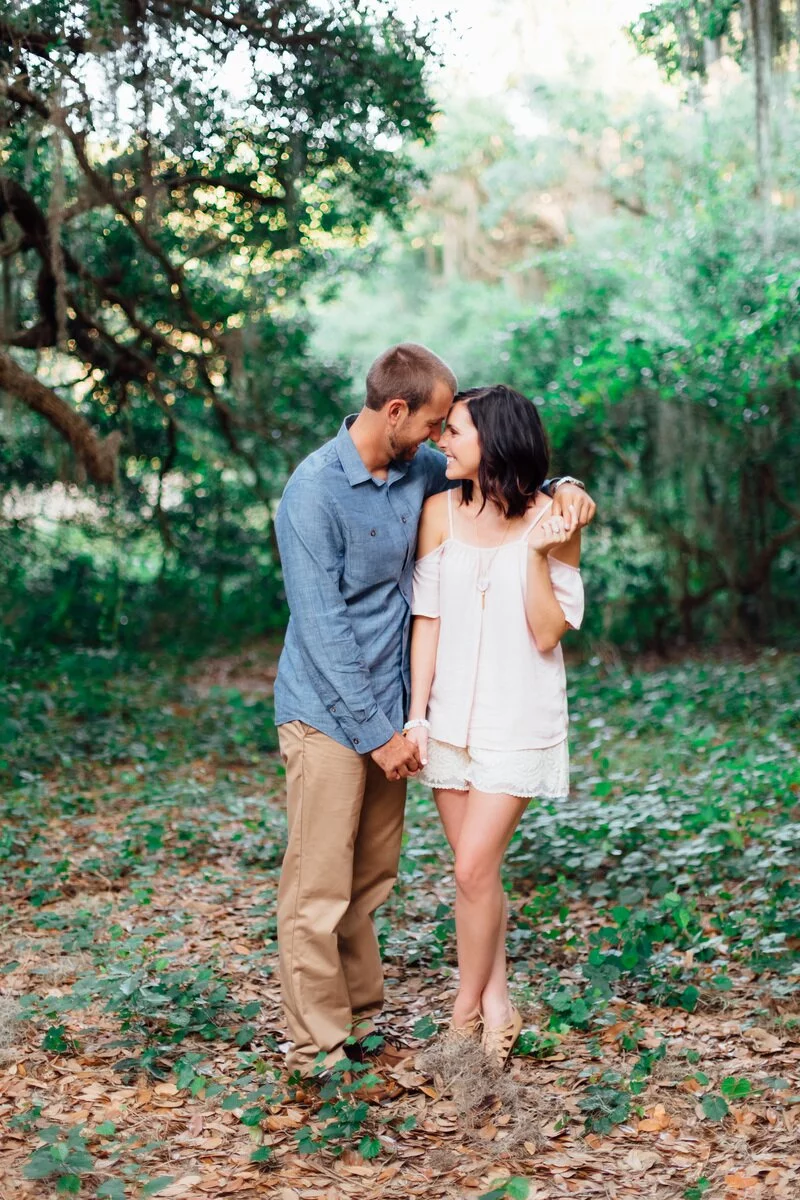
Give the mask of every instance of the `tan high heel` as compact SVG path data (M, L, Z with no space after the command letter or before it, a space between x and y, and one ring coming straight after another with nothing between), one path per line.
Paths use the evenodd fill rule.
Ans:
M481 1036L482 1018L479 1012L469 1019L465 1024L458 1026L451 1021L447 1027L443 1036L444 1042L449 1045L458 1045L480 1040Z
M483 1050L490 1062L500 1071L504 1068L519 1037L522 1027L522 1017L519 1011L512 1007L512 1015L510 1019L505 1025L495 1028L485 1028L481 1040Z

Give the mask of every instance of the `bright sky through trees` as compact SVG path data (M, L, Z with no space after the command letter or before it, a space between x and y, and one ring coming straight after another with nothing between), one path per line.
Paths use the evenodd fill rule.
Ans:
M443 50L443 70L436 89L451 93L497 94L520 75L538 74L551 77L567 75L578 61L591 59L600 83L615 91L624 77L653 81L657 78L650 62L637 56L622 29L642 11L642 0L566 0L554 5L551 0L491 0L484 4L469 0L399 0L399 12L425 19L435 18L438 24L437 39Z

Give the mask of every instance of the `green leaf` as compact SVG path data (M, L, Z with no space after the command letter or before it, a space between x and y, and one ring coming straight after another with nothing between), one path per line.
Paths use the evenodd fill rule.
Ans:
M37 1135L39 1139L47 1144L52 1145L56 1143L62 1135L62 1130L60 1126L53 1126L46 1127L38 1131Z
M43 1039L42 1044L43 1049L57 1053L67 1053L70 1049L70 1044L65 1035L65 1027L62 1025L48 1027Z
M711 982L717 989L724 991L728 991L732 990L734 985L732 979L727 975L719 975L712 977Z
M724 1096L730 1098L743 1098L750 1094L752 1086L749 1080L745 1078L737 1078L733 1076L723 1078L721 1085L721 1091Z
M111 1179L101 1184L96 1193L97 1200L125 1200L126 1194L124 1181L117 1179Z
M371 1136L365 1136L360 1141L358 1145L358 1149L363 1158L368 1160L376 1158L381 1153L381 1143L378 1138Z
M710 1179L702 1175L695 1183L686 1188L683 1194L685 1200L702 1200L703 1195L711 1185Z
M723 1097L715 1094L710 1093L703 1096L701 1103L702 1108L705 1115L709 1120L716 1121L720 1121L729 1113L729 1109L728 1105Z
M506 1186L506 1194L513 1200L527 1200L530 1188L529 1182L524 1177L511 1177Z
M242 1113L240 1120L245 1126L252 1127L257 1126L266 1114L262 1108L258 1107L251 1107Z
M256 1163L266 1162L273 1157L273 1151L271 1147L264 1145L256 1149L250 1156L250 1161Z
M699 997L699 991L697 987L690 985L682 993L680 999L680 1007L686 1011L691 1013L695 1010Z
M529 1181L522 1177L510 1177L504 1180L498 1180L493 1183L490 1191L481 1195L478 1200L503 1200L508 1197L512 1200L527 1200L530 1188Z
M95 1130L95 1134L102 1137L112 1136L116 1131L116 1125L110 1121L105 1121L96 1126Z
M57 1180L56 1189L59 1192L69 1194L75 1194L79 1193L81 1186L81 1181L79 1176L72 1174L62 1176Z
M417 1020L413 1028L413 1033L416 1038L429 1038L436 1034L438 1026L434 1020L428 1015Z

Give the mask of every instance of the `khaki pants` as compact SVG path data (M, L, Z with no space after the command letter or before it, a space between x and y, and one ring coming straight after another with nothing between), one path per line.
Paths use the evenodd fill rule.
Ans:
M278 891L278 934L282 996L292 1047L286 1067L308 1074L321 1051L328 1066L343 1057L342 1045L355 1022L369 1024L382 1008L384 992L383 975L373 913L388 897L396 881L401 844L406 786L405 780L390 782L369 756L356 753L302 722L295 721L279 726L279 741L287 779L288 841Z

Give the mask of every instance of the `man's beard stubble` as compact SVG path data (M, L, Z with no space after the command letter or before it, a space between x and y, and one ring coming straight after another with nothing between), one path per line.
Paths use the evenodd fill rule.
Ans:
M419 448L419 443L405 444L390 434L389 441L390 450L393 462L409 462L414 458Z

